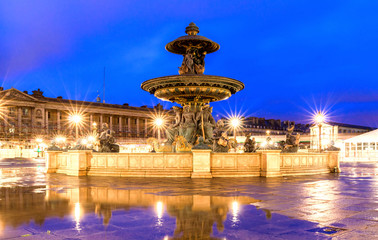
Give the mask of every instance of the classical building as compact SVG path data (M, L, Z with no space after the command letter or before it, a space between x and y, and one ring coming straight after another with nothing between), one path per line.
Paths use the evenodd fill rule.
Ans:
M341 146L344 140L361 134L366 133L374 129L370 127L339 123L333 122L328 122L323 124L322 123L321 131L321 135L320 137L322 149L327 148L329 144L333 143L339 146ZM311 145L311 149L319 149L319 125L314 125L310 127Z
M126 104L120 105L97 102L79 101L64 99L62 97L52 98L44 96L40 89L33 91L31 95L26 91L22 92L13 88L5 90L0 88L1 114L0 123L0 136L2 141L11 141L28 143L38 137L50 139L55 135L63 135L69 138L73 139L75 135L75 128L69 121L69 116L76 113L80 113L83 117L83 121L81 125L78 129L79 135L83 135L94 130L101 127L103 123L107 123L110 128L114 131L118 141L128 143L141 142L147 138L154 135L152 124L152 113L159 111L164 111L160 104L151 109L146 106L137 107L133 107Z

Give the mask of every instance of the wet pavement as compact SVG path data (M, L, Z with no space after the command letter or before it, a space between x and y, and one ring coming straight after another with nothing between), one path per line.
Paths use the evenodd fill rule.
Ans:
M43 166L40 161L25 160L23 164L17 163L7 164L8 160L2 160L0 166L0 239L163 239L324 239L378 239L378 163L345 163L341 165L342 173L307 176L275 178L223 178L207 179L171 178L147 178L85 177L73 177L56 174L45 174Z

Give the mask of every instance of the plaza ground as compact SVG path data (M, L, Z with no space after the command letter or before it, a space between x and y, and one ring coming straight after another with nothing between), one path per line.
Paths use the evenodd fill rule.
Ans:
M378 163L342 163L341 168L342 172L312 176L267 178L223 178L203 179L177 178L153 178L73 177L56 174L45 174L40 160L36 161L24 159L22 163L12 160L2 160L0 166L1 171L0 180L1 187L0 198L0 239L187 239L269 239L373 239L378 237Z

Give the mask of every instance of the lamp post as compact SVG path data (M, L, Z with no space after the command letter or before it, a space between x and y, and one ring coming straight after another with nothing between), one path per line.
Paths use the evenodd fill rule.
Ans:
M154 126L157 128L158 132L158 141L160 144L161 136L161 132L160 132L162 125L163 127L164 122L163 118L159 117L158 117L154 119Z
M240 128L241 122L240 118L236 117L234 117L230 119L230 122L233 129L233 134L236 141L236 130L239 126Z
M322 146L321 141L322 125L324 122L325 118L324 114L319 111L315 117L315 121L318 125L319 131L319 152L321 152Z
M41 157L40 156L39 153L40 155L40 148L39 150L40 144L41 144L43 140L41 138L37 138L36 140L37 144L37 158Z
M75 138L77 142L78 139L78 124L81 123L82 119L82 116L78 114L74 114L69 116L69 121L75 125Z

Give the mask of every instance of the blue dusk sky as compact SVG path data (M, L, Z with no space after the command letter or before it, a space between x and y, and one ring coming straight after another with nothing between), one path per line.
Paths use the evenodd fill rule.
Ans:
M103 71L106 66L106 102L118 104L128 103L133 106L154 105L160 102L168 109L172 104L160 101L140 88L142 82L151 78L176 74L182 60L182 56L166 52L165 44L185 34L185 27L191 22L197 23L201 34L220 44L220 51L207 55L205 74L224 76L237 79L245 83L245 89L227 100L212 104L215 115L221 116L231 112L252 116L295 121L305 123L310 121L312 112L319 108L329 112L329 120L346 123L378 127L378 1L350 0L289 0L215 1L193 0L189 1L99 0L45 0L0 0L0 80L3 87L31 91L39 88L49 97L60 97L94 102L98 92L102 98L103 88Z

